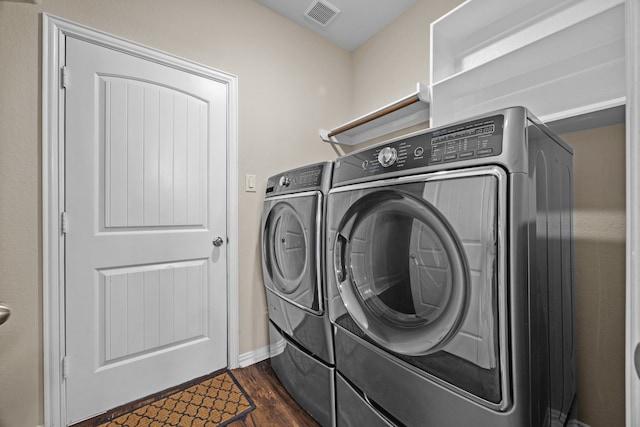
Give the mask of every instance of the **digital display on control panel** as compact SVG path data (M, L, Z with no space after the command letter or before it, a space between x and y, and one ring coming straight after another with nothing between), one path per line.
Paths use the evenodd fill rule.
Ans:
M298 176L293 178L297 180L297 185L300 187L313 187L321 185L323 167L321 166L313 168L300 170Z
M502 153L502 138L504 119L504 115L496 115L416 135L346 156L337 162L334 171L334 182L339 181L409 169L462 161L485 157L496 156Z
M501 140L496 141L493 137L496 130L496 121L494 117L480 122L475 122L459 127L447 128L433 133L430 142L431 148L430 163L453 160L500 154L501 150Z

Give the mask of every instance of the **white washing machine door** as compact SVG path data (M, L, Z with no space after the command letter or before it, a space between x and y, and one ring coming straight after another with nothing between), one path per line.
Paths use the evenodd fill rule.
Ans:
M308 311L318 313L322 311L318 268L320 264L321 196L320 192L313 192L272 198L265 201L262 225L262 251L264 280L267 288L282 298Z

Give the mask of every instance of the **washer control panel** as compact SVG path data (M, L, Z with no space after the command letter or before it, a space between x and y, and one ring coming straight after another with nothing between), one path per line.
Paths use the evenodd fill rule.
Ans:
M330 165L327 163L320 163L304 167L282 173L269 178L266 189L266 194L269 195L293 192L298 192L318 189L322 187L325 174L330 173Z
M345 156L337 160L334 169L334 182L339 182L369 176L441 164L459 162L473 159L496 156L502 153L504 115L496 115L435 130L416 135L403 139L381 144L368 149Z
M282 175L279 180L279 186L284 187L289 187L291 183L291 177L286 175Z

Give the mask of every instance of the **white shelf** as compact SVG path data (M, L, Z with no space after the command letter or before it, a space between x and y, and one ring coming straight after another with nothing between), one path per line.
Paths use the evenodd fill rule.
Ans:
M425 122L429 121L430 95L429 87L421 83L417 83L417 88L415 92L403 98L335 128L331 130L320 129L319 133L321 138L326 142L337 143L347 145L354 145Z
M432 88L431 127L493 110L516 105L524 105L543 120L556 120L622 105L625 101L625 81L624 0L469 0L431 25L431 64Z

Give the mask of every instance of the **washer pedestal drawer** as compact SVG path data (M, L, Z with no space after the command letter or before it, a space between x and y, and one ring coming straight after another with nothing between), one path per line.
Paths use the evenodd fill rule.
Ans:
M331 334L331 326L330 321L327 315L316 315L308 312L288 302L267 290L267 301L270 321L274 324L287 335L292 338L295 343L320 360L329 365L334 365L334 359L333 338Z
M393 425L384 417L380 414L338 373L336 373L336 414L338 427L359 427L363 426L374 427L392 427Z
M290 339L282 334L269 322L269 328L271 355L271 366L285 388L297 403L304 409L319 423L325 427L335 426L335 401L334 368L323 363L299 349Z

